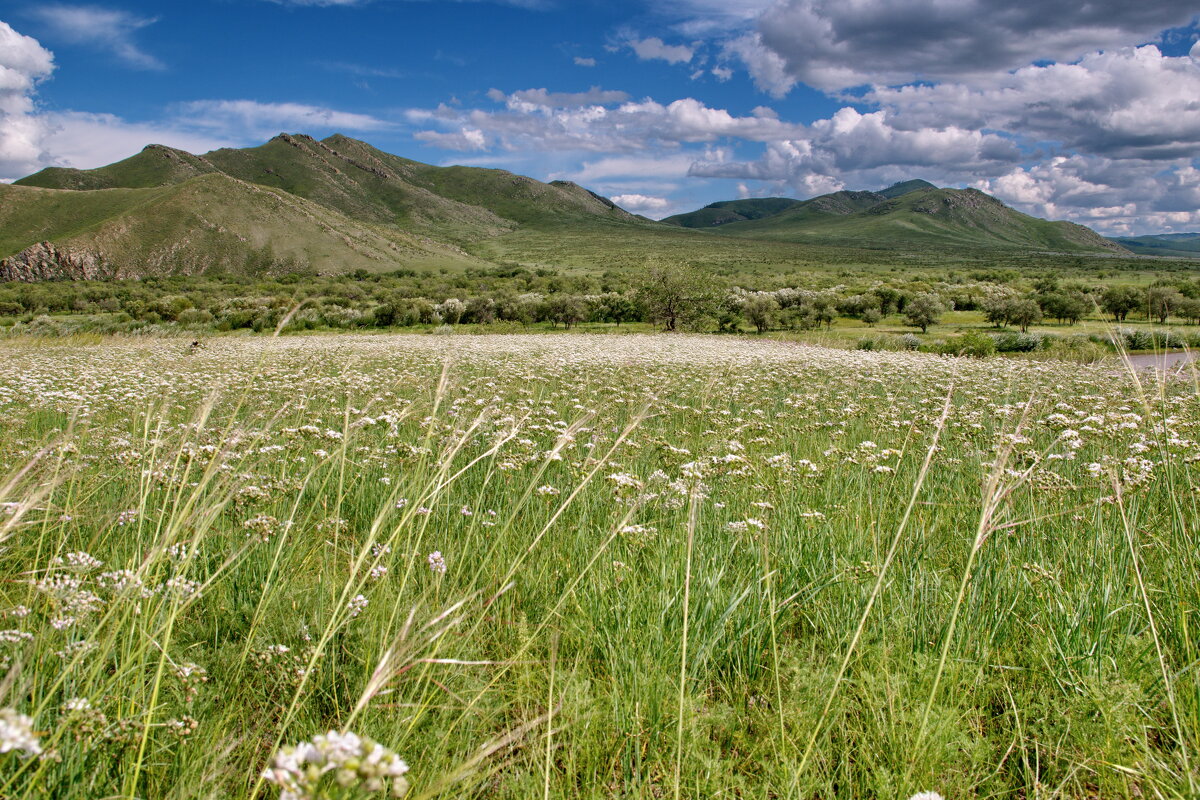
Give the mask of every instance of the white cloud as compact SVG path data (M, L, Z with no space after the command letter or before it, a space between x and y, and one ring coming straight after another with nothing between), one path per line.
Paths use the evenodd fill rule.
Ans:
M48 5L35 9L33 14L47 25L54 36L72 44L84 44L108 51L130 66L142 69L164 69L162 61L139 48L132 38L137 31L154 23L157 19L139 17L124 11L93 6Z
M1016 168L995 178L977 181L974 185L1029 213L1053 219L1067 219L1091 226L1108 235L1134 235L1143 233L1192 231L1200 225L1200 170L1185 162L1164 167L1162 163L1109 159L1097 156L1072 155L1055 157L1036 165Z
M292 103L259 103L243 100L208 100L182 104L173 108L160 120L149 122L128 121L114 115L71 111L39 113L34 103L38 82L48 77L54 69L53 55L32 38L21 34L0 21L0 180L15 180L46 166L97 167L131 156L152 142L197 152L260 141L286 128L308 131L372 131L390 128L392 124L368 115Z
M728 137L763 143L803 134L804 128L766 115L736 117L726 110L709 107L694 98L685 98L663 105L651 99L633 102L578 105L574 95L558 95L563 106L517 101L498 91L492 98L507 98L505 111L464 110L443 105L434 110L416 109L408 112L408 121L421 125L432 125L443 130L426 130L415 134L418 141L465 150L492 149L539 152L570 151L625 153L655 148L673 148L686 143L709 143ZM527 95L542 100L555 97L540 90L527 90Z
M641 156L613 156L591 161L585 161L579 169L553 176L557 178L568 178L582 183L619 177L628 178L681 178L687 176L689 169L698 156L689 152L669 155Z
M866 0L777 0L754 20L752 28L729 44L728 53L740 57L763 89L782 95L799 82L828 91L869 84L901 84L921 80L974 80L1041 61L1071 62L1087 53L1153 41L1164 28L1188 24L1198 13L1192 0L1159 0L1153 3L1131 3L1126 0L1096 0L1086 3L1055 4L1052 10L1041 0Z
M949 124L1009 131L1035 141L1052 141L1091 153L1130 158L1179 158L1200 152L1200 63L1186 56L1165 58L1155 45L1089 54L1076 63L1025 67L1010 73L1001 73L978 87L949 83L873 89L864 100L881 105L909 125Z
M53 55L34 39L19 33L0 20L0 179L14 179L30 171L46 159L44 140L47 130L44 120L34 114L34 96L37 83L50 76L54 68Z
M593 85L587 92L572 93L550 92L544 88L520 90L508 95L497 89L490 89L486 96L497 102L504 103L512 110L527 111L537 108L574 108L595 105L610 105L627 101L630 95L622 91L604 90Z
M194 153L203 153L217 148L242 144L246 140L217 134L207 134L188 129L172 122L130 122L113 115L78 112L65 112L46 115L43 119L47 129L44 143L46 150L53 154L54 165L87 169L105 165L130 157L150 143L162 144Z
M694 48L686 45L669 45L656 36L643 39L629 37L625 42L641 60L663 60L671 64L692 62L695 52Z
M665 198L634 193L616 195L610 198L617 205L627 210L648 215L661 214L672 207L672 202Z
M379 131L393 127L392 123L368 115L296 103L264 103L248 100L200 100L181 104L175 108L175 117L180 125L195 129L253 138L265 138L286 129L306 132L347 130L354 131Z
M819 120L806 128L803 135L769 142L763 156L752 162L699 162L690 170L693 176L771 181L792 186L800 193L842 182L853 175L865 183L882 179L885 174L911 175L915 171L932 170L933 174L992 174L1021 160L1021 154L1012 142L1000 136L956 127L905 130L895 127L887 113L882 111L864 114L846 106L827 119Z
M595 58L587 57L580 57L576 56L573 63L577 66L586 67L594 67L598 64Z

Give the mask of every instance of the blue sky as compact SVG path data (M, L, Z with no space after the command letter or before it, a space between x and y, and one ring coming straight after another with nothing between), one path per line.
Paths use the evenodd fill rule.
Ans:
M14 179L47 165L98 166L133 154L152 141L200 152L219 146L258 144L280 131L356 136L392 153L433 163L500 167L542 179L573 179L654 218L738 196L810 196L842 188L878 188L914 176L953 186L976 186L1038 216L1076 220L1110 234L1200 230L1200 61L1195 6L1188 2L1101 0L1047 10L1040 0L512 0L210 0L79 4L0 0L0 179Z

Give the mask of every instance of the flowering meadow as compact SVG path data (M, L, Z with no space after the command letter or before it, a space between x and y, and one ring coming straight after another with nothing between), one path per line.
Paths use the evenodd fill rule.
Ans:
M1053 798L1194 797L1200 790L1200 532L1197 528L1200 392L1192 378L1134 372L1126 367L825 349L781 342L703 336L331 336L214 338L195 347L178 339L6 339L0 346L0 798L99 798L452 798Z

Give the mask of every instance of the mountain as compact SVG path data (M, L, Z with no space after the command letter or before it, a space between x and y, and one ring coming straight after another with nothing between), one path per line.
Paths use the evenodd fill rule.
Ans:
M921 179L899 183L880 191L840 191L795 203L775 213L752 219L731 220L720 225L720 234L751 239L900 250L963 248L998 248L1080 253L1125 253L1124 248L1083 226L1067 222L1053 222L1022 214L995 198L974 189L940 189Z
M757 219L777 214L802 202L789 198L757 198L715 202L696 211L672 216L662 219L663 223L689 228L709 228L733 222Z
M934 189L938 188L933 184L922 179L914 179L896 183L880 191L879 194L886 198L891 199L916 191L927 189Z
M34 254L44 262L47 242L69 259L95 259L102 277L137 277L154 274L247 271L251 268L280 271L309 267L341 271L394 269L401 265L418 266L477 265L484 263L454 245L409 233L395 227L362 222L295 195L212 172L166 186L88 190L58 190L0 184L0 253L13 257L0 262L0 279L20 279L24 263ZM53 277L52 264L40 268L41 277Z
M938 189L921 180L907 181L880 191L840 191L804 201L782 198L725 201L660 223L628 213L609 200L569 181L542 182L502 170L426 164L383 152L366 143L336 134L321 141L305 135L282 134L257 147L216 150L199 156L156 144L123 161L93 170L50 168L0 188L0 281L97 275L127 277L178 272L280 273L297 270L386 272L400 268L455 269L503 264L566 269L617 271L642 268L647 257L684 260L726 271L820 269L831 263L877 263L884 252L906 251L915 258L934 250L973 261L994 250L1089 253L1127 252L1084 227L1028 217L975 190Z
M467 253L466 246L522 229L599 228L607 232L657 224L624 211L608 200L570 182L543 183L502 170L432 166L392 155L339 134L320 141L307 136L282 134L259 147L219 150L198 156L155 144L132 157L94 170L49 168L0 188L0 258L35 246L37 260L47 258L42 242L51 242L63 253L92 253L115 275L223 270L310 268L328 272L356 270L385 271L403 267L453 267L487 264L487 260Z
M1111 241L1138 255L1184 257L1195 258L1200 256L1200 233L1181 233L1179 234L1165 234L1134 237L1124 237L1112 238Z

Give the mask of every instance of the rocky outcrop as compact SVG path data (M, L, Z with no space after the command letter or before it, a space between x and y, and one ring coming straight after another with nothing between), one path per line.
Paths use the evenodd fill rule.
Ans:
M112 277L112 270L98 253L57 247L52 243L43 241L0 261L0 282L34 282L48 280L91 280Z

